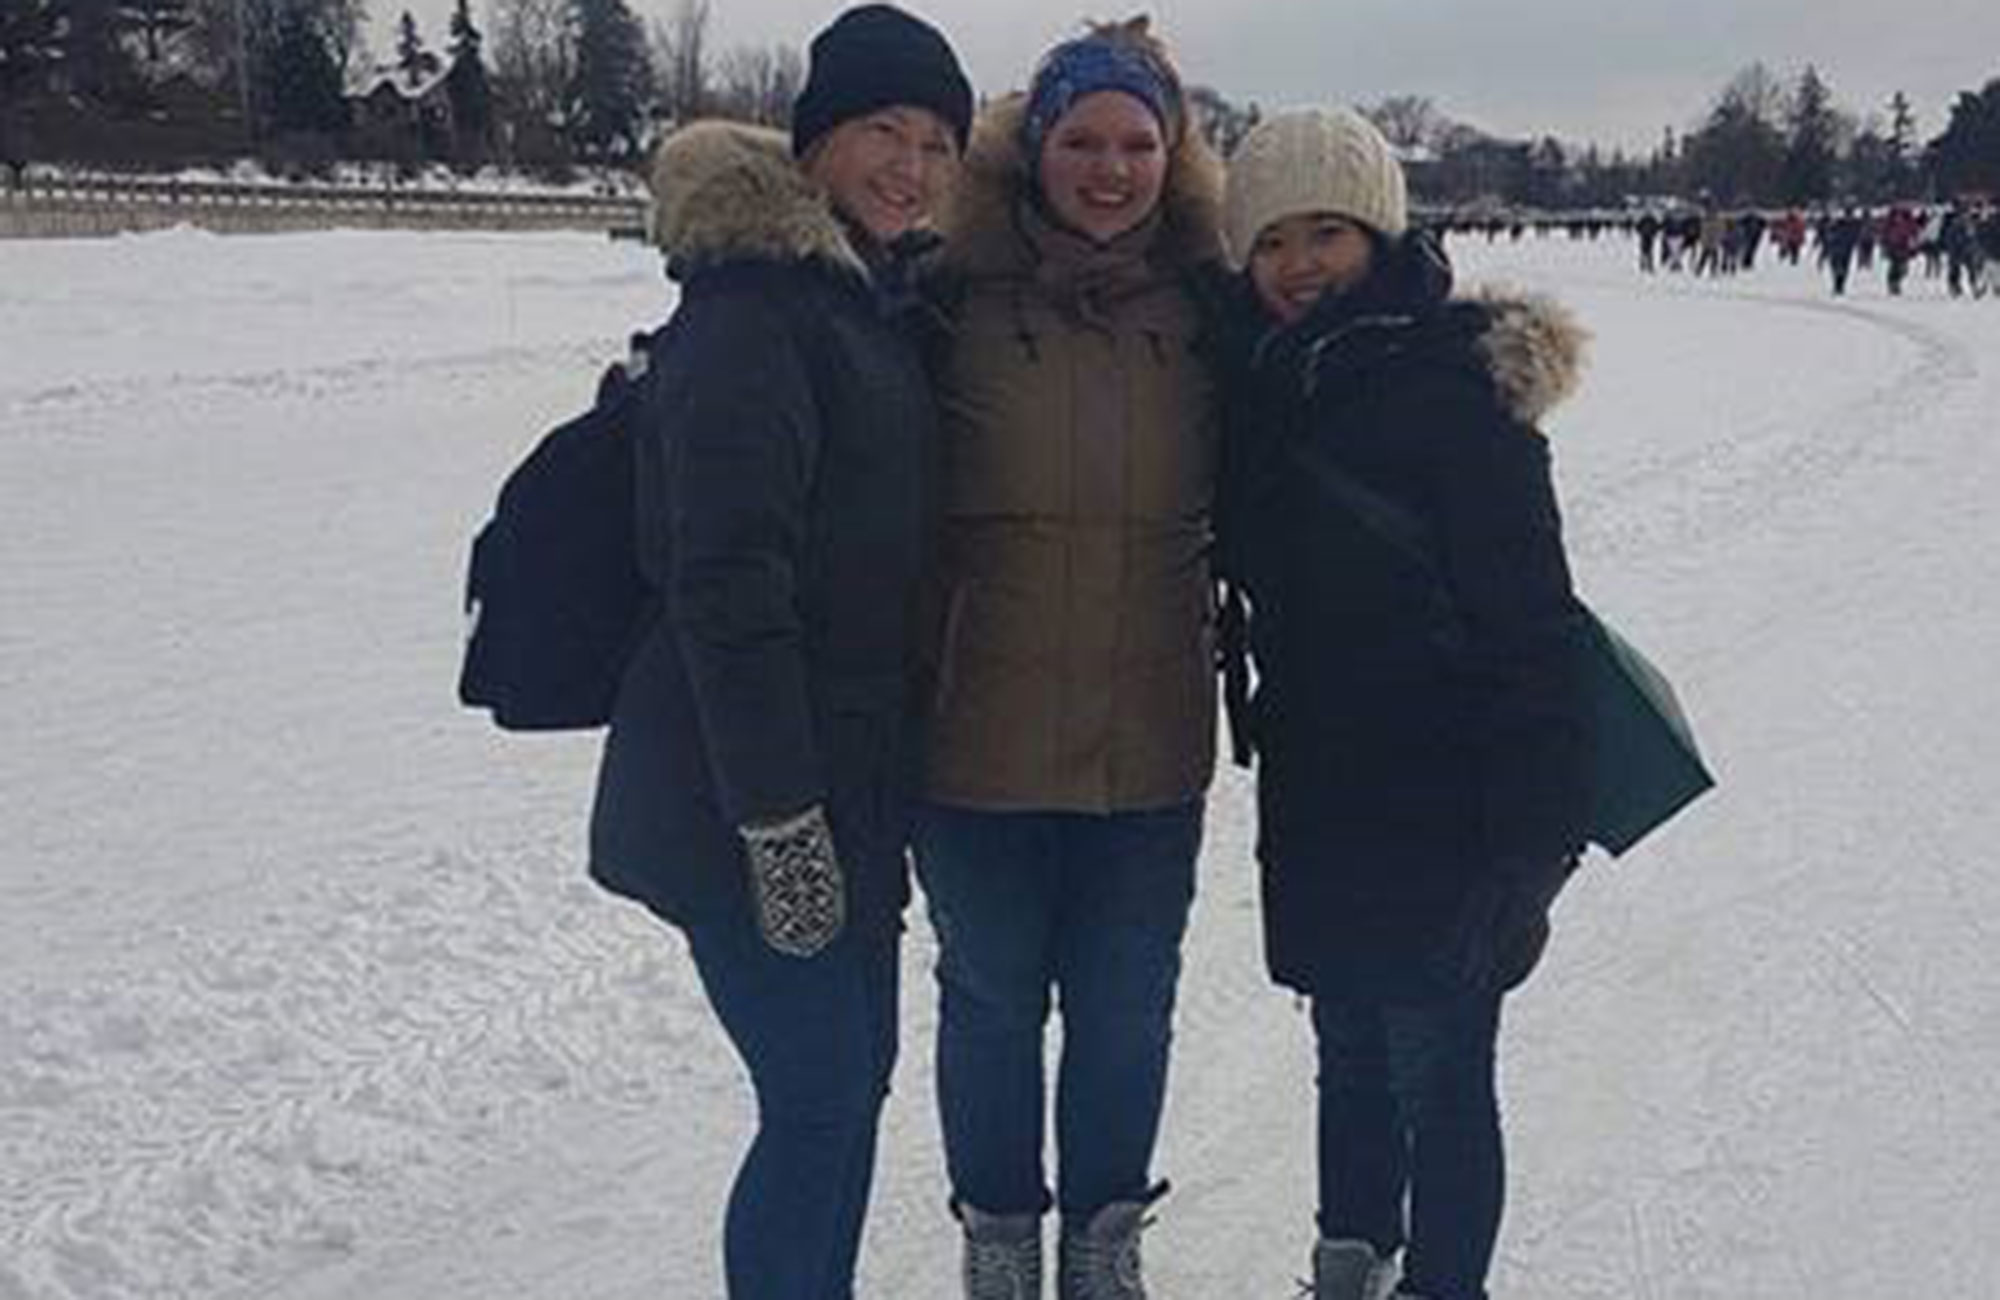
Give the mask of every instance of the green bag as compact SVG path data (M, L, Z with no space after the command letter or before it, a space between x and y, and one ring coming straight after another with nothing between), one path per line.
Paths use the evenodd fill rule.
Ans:
M1702 759L1690 725L1667 678L1641 652L1591 611L1587 688L1595 711L1594 797L1588 838L1614 856L1619 856L1715 784Z
M1594 715L1593 807L1587 826L1587 838L1614 856L1620 856L1716 783L1701 757L1691 726L1667 678L1646 656L1585 605L1591 630L1586 643L1586 681ZM1371 531L1426 571L1443 591L1445 582L1427 524L1409 509L1353 478L1324 455L1302 445L1293 449L1295 459L1321 493L1345 509Z

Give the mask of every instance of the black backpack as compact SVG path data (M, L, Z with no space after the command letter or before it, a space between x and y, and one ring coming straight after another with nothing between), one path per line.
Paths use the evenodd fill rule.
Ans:
M503 482L494 511L472 544L464 600L469 626L458 686L461 704L489 711L502 729L522 731L589 729L608 724L624 669L659 608L657 598L639 568L635 532L635 426L654 336L638 335L633 339L633 361L607 369L591 408L549 432Z

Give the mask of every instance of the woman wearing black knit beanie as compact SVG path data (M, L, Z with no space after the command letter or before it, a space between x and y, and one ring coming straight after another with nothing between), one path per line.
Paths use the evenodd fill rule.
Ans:
M592 876L683 931L705 994L756 1090L758 1128L729 1197L723 1246L729 1300L851 1300L883 1102L897 1051L899 937L909 892L904 852L906 620L926 540L927 453L936 436L934 408L913 333L911 257L965 141L972 93L949 47L933 28L887 5L850 9L816 38L792 136L734 123L696 122L666 140L653 163L654 233L682 290L676 315L655 340L640 392L637 439L640 557L663 606L626 672L606 743L591 830Z

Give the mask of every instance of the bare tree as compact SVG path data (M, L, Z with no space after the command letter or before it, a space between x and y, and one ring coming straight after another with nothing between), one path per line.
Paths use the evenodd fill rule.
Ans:
M546 127L559 122L576 65L575 30L569 0L495 0L491 14L491 49L496 79L503 88L503 96L516 114Z
M707 37L710 14L709 0L679 0L674 12L664 23L654 22L650 32L652 62L656 71L659 109L675 122L686 122L713 110Z
M1391 144L1406 151L1440 149L1453 125L1428 97L1416 95L1398 95L1384 98L1374 105L1361 110L1376 126Z
M789 126L794 102L805 86L806 66L804 57L796 47L781 43L773 46L773 62L772 75L766 89L769 99L769 121L775 125Z
M319 0L319 8L323 16L323 28L330 52L344 75L351 75L367 64L368 54L365 35L368 17L366 0Z
M789 125L792 104L803 82L803 60L795 49L782 43L768 46L736 46L725 52L717 62L708 110L720 116L775 126Z
M1261 114L1257 105L1242 106L1236 105L1211 86L1193 85L1186 88L1185 97L1192 110L1196 127L1213 148L1226 157L1232 155L1241 141L1260 120Z
M1777 128L1788 114L1791 96L1783 82L1762 62L1755 62L1739 71L1726 85L1717 102L1718 110Z

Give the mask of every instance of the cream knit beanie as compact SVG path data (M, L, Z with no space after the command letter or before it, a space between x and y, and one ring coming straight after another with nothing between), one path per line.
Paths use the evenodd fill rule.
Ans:
M1229 162L1225 207L1225 227L1232 254L1239 265L1247 261L1254 239L1265 226L1289 216L1322 211L1349 218L1392 238L1403 234L1408 224L1406 186L1403 171L1383 136L1364 116L1343 107L1287 111L1258 124L1243 140Z

